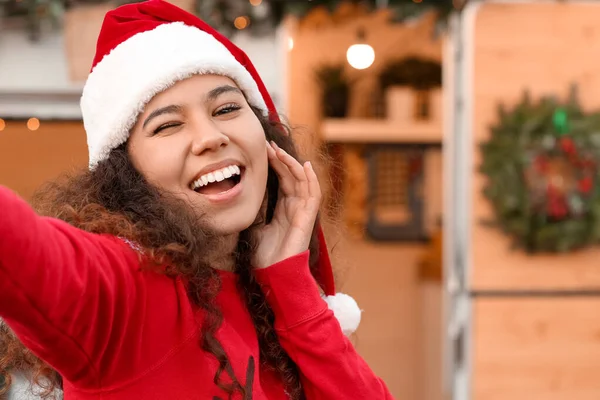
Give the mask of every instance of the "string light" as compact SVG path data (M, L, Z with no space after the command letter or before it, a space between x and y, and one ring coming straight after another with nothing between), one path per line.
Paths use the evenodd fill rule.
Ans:
M32 131L36 131L40 127L40 123L39 119L35 118L30 118L27 122L27 128Z
M238 30L242 30L248 27L250 21L248 16L240 16L234 19L234 25Z

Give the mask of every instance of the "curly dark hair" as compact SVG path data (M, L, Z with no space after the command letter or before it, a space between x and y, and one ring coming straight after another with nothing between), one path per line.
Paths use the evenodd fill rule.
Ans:
M222 314L213 301L220 288L219 276L203 255L219 237L202 226L186 205L151 186L133 166L125 143L111 152L108 158L91 171L85 170L47 184L34 196L32 203L39 214L58 218L86 231L113 235L125 238L139 245L147 257L159 266L168 260L169 269L162 269L160 273L175 274L186 277L189 283L188 295L191 302L205 311L205 318L200 328L200 346L218 360L219 366L213 381L230 395L237 392L244 394L244 389L236 377L231 384L222 383L221 373L231 371L229 359L214 334L222 322ZM305 398L297 367L282 347L273 327L274 315L253 275L251 262L257 243L252 228L271 220L277 200L279 183L276 173L269 168L264 206L258 216L255 224L240 234L234 257L238 284L255 326L259 343L261 364L278 372L291 399L298 400ZM52 398L54 389L62 387L61 376L49 366L24 347L6 326L0 326L0 396L9 389L11 371L25 371L31 374L33 382L44 389L41 397ZM272 141L297 159L298 155L289 127L281 123L276 123L262 116L258 110L254 109L263 127L267 139ZM314 276L318 281L317 258L320 250L316 229L310 243L310 266Z

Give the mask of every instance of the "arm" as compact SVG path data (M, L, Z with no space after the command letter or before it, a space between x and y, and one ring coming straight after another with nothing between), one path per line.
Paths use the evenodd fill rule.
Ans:
M384 383L374 374L343 333L338 322L321 297L315 281L310 273L308 262L309 251L306 251L267 268L255 270L256 277L262 287L267 299L275 314L275 327L283 347L298 366L300 371L307 400L343 399L364 400L391 400L392 397Z
M128 322L136 301L137 274L132 273L139 265L137 254L119 239L87 233L58 220L40 217L22 200L13 193L0 185L0 315L26 346L56 369L67 379L88 387L98 387L99 371L110 374L110 366L101 364L117 351L114 338Z

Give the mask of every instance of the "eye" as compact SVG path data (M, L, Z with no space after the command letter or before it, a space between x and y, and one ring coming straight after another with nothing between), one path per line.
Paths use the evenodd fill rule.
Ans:
M242 107L235 103L231 103L223 106L219 108L214 112L214 116L224 115L227 114L240 110Z
M182 125L179 123L167 123L160 126L153 131L153 135L155 135L169 128L176 127Z

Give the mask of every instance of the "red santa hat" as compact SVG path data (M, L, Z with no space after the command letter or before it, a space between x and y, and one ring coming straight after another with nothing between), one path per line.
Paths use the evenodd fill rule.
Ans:
M278 118L274 104L266 88L248 56L225 37L195 16L173 5L161 0L150 0L145 2L124 5L108 12L105 17L98 39L96 52L91 71L83 90L81 105L89 152L90 169L109 156L111 150L126 142L130 131L146 104L156 95L179 81L196 74L214 74L226 76L232 79L244 93L249 103L261 110L264 115L274 119ZM323 233L319 227L320 252L319 257L319 273L316 278L324 292L324 298L336 316L344 332L349 334L355 331L360 321L361 312L354 300L349 296L336 292L331 265Z

